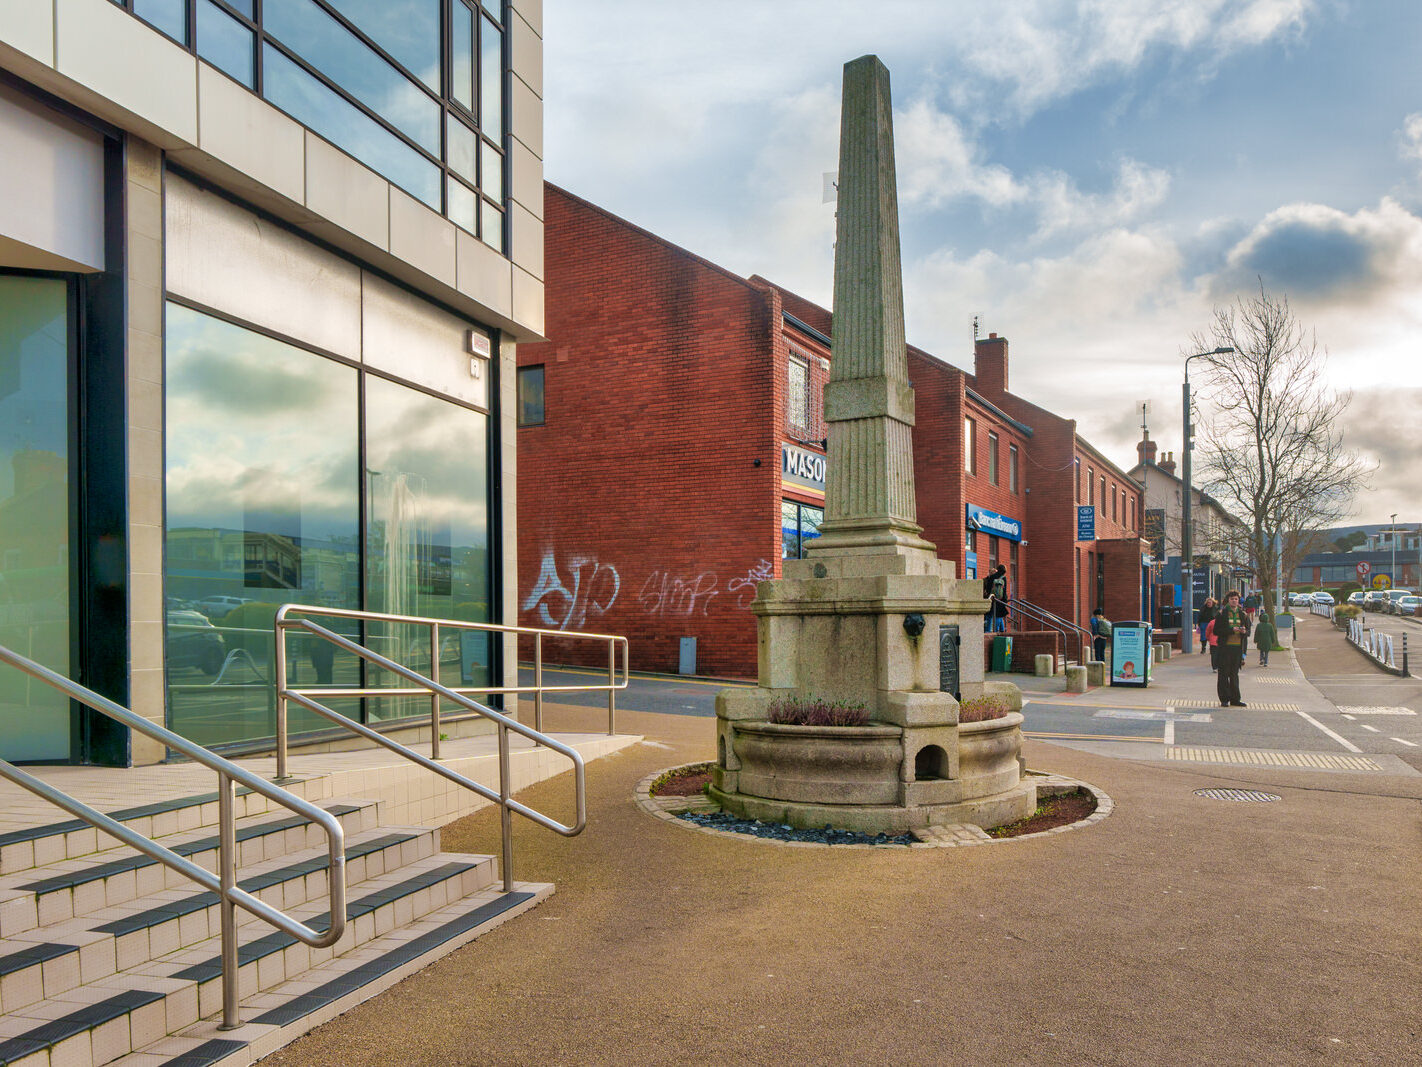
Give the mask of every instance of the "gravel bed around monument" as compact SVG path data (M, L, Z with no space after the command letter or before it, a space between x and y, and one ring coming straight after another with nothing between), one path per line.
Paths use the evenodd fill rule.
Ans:
M881 833L877 835L828 827L820 829L800 829L784 824L767 823L756 820L746 819L722 812L697 813L684 812L677 814L677 818L717 831L743 834L773 840L830 845L878 845L903 847L915 843L915 838L911 834L891 835Z

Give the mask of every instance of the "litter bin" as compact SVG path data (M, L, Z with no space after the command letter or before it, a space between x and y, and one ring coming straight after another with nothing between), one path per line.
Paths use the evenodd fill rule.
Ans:
M1000 634L993 637L991 657L991 671L995 673L1005 673L1011 671L1012 645L1013 639L1011 635L1004 635Z
M1147 621L1120 621L1112 624L1111 643L1110 686L1146 687L1149 683L1153 654L1151 642L1152 628Z

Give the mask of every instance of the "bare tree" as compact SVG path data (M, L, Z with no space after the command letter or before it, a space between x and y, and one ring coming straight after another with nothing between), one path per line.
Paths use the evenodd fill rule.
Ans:
M1272 603L1276 564L1284 564L1285 581L1312 539L1308 534L1328 526L1346 514L1356 491L1363 487L1372 467L1343 446L1342 417L1352 396L1329 389L1324 375L1327 353L1293 313L1286 296L1274 297L1261 284L1258 294L1216 309L1209 330L1190 337L1193 352L1228 346L1235 351L1209 358L1205 393L1213 412L1205 421L1203 453L1205 481L1243 522L1249 557L1253 560L1266 603ZM1284 542L1281 555L1275 538Z

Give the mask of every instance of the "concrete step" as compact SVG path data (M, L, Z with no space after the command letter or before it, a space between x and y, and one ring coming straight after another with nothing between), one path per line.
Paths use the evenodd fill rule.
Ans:
M220 908L216 894L186 883L182 889L163 890L135 901L104 908L89 915L19 933L0 941L0 1013L14 1012L87 983L96 982L170 952L202 942L220 931ZM305 850L239 870L239 885L264 901L283 910L328 899L327 856L325 848ZM404 830L388 828L364 831L349 838L345 852L349 884L359 883L433 854L438 849L437 832L420 828Z
M192 887L190 878L127 846L114 844L79 858L63 860L0 876L0 939L85 915L171 888ZM325 844L325 833L315 824L282 808L282 814L265 813L236 820L239 872L247 866ZM209 871L217 869L218 836L213 826L158 837L157 842ZM337 817L348 835L374 827L377 813L374 803L329 801L320 806Z
M335 947L315 950L239 910L239 985L249 1026L225 1035L216 1030L221 1004L220 939L214 936L52 996L0 1018L0 1062L53 1067L62 1064L105 1064L138 1050L162 1057L169 1036L182 1032L190 1044L172 1057L183 1063L218 1062L192 1056L193 1050L211 1040L238 1042L243 1049L260 1046L262 1056L311 1028L334 1001L350 1001L351 992L371 986L370 996L391 983L378 981L418 959L452 949L469 929L457 929L456 917L486 905L495 865L490 857L437 854L420 857L349 886L346 933ZM317 929L329 925L329 915L316 900L288 909L293 917ZM526 902L520 895L492 894L498 906L488 906L474 926ZM422 931L449 926L444 936L421 940ZM290 987L275 999L260 999L262 993L276 993ZM239 1052L221 1045L225 1057ZM150 1058L130 1062L163 1062Z

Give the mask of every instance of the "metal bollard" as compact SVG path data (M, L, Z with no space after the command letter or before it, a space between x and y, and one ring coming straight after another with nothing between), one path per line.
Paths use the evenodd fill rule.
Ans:
M1408 636L1405 632L1402 636L1402 677L1410 677L1408 658Z

